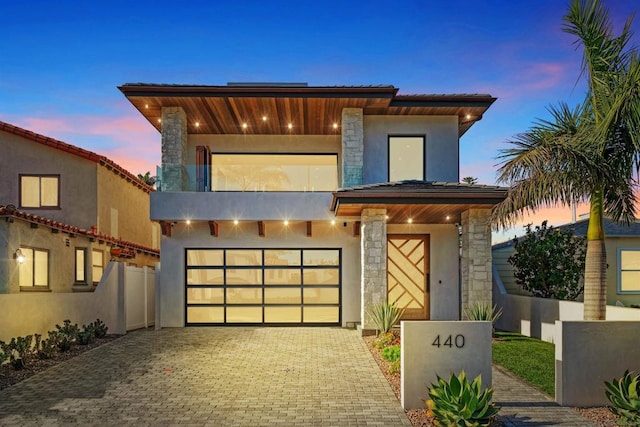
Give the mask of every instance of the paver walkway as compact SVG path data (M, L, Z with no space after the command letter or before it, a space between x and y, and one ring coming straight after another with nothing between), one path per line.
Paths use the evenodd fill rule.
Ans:
M566 407L561 407L552 399L534 388L529 386L508 372L499 367L494 366L492 372L492 380L494 391L493 399L500 407L500 417L504 425L509 427L516 426L577 426L595 426L596 424L589 421L570 408Z
M160 425L201 426L411 426L401 406L360 337L353 331L335 328L187 328L137 331L47 370L0 392L0 425L115 425L156 426ZM494 401L501 405L501 418L505 426L594 426L571 409L557 406L551 399L500 369L493 367Z
M151 426L164 425L262 426L411 426L402 408L363 342L354 331L334 328L188 328L138 331L58 365L0 392L0 425L119 425Z

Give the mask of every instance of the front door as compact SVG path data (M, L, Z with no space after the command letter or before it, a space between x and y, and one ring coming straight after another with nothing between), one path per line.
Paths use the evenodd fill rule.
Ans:
M405 310L401 320L429 320L429 235L389 235L387 246L387 273L388 303L394 303Z

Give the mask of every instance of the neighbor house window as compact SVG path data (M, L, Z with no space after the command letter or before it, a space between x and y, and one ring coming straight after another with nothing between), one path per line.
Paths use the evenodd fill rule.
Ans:
M20 247L20 250L25 258L23 263L19 265L19 286L27 288L32 287L48 287L48 250Z
M212 191L335 191L338 187L338 167L336 154L212 154Z
M78 283L86 284L86 248L75 248L75 282Z
M425 180L424 156L425 146L425 140L423 136L390 136L388 140L389 168L389 181L394 182L406 180Z
M20 175L20 206L24 208L55 208L59 207L59 176L31 175Z
M104 265L103 256L103 251L93 249L92 252L92 280L94 285L98 284L103 274Z
M618 288L618 293L640 293L640 250L634 249L619 249L618 254L619 273Z

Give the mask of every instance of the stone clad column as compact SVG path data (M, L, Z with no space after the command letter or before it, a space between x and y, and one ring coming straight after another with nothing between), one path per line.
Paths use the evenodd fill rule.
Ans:
M475 302L479 302L492 305L492 269L490 209L471 209L462 213L462 252L461 256L462 318L466 319L464 309Z
M162 191L184 191L187 187L186 161L187 153L187 119L185 111L180 107L162 107Z
M387 242L386 209L363 209L361 215L361 317L363 334L374 332L375 327L366 313L373 305L387 301Z
M342 112L342 188L357 186L363 184L363 161L364 141L363 118L363 110L359 108L345 108Z

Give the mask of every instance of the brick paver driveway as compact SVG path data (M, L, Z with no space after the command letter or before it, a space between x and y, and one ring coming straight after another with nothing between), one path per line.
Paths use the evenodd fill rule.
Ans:
M0 425L59 425L73 423L89 425L134 425L291 426L411 426L402 408L362 341L354 331L335 328L187 328L137 331L55 367L0 392Z

